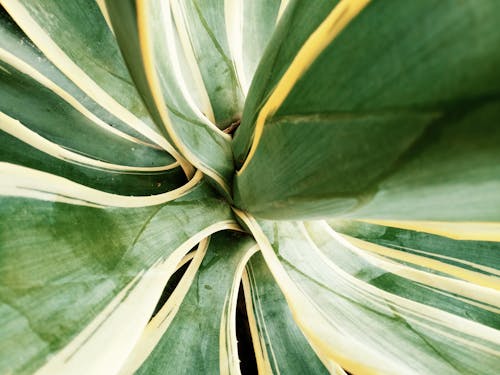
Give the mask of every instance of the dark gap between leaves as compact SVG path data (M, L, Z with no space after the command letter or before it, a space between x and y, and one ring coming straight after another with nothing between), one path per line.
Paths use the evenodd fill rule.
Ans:
M239 119L238 119L233 122L226 128L222 131L227 134L233 135L235 131L236 131L240 124L241 120Z
M159 312L173 292L177 286L184 275L191 261L189 261L181 267L176 271L174 273L170 278L167 283L157 304L150 318L150 320Z
M247 311L242 284L240 283L238 295L236 314L236 333L238 344L238 353L240 360L240 368L242 375L252 375L257 374L257 366L250 330L248 319Z
M240 360L240 368L242 375L253 375L257 373L257 365L249 325L246 305L242 285L240 284L237 301L236 318L236 333L238 344L238 353ZM180 282L186 271L189 266L190 262L188 262L178 269L171 277L167 283L157 304L151 316L150 320L159 312Z
M236 318L236 333L238 344L238 353L240 361L240 368L242 375L253 375L257 373L257 366L251 335L248 319L247 310L242 285L240 284L237 301ZM159 312L180 282L186 271L190 263L189 261L173 274L167 283L150 319L150 320Z

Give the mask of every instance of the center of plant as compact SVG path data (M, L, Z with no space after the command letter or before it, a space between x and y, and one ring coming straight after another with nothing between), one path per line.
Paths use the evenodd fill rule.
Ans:
M74 375L237 374L381 374L498 375L500 363L500 0L0 0L0 374Z

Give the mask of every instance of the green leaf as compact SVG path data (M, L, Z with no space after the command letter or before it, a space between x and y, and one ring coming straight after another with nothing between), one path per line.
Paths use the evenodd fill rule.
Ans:
M242 123L235 135L233 144L236 166L241 168L251 147L256 117L265 100L270 96L272 91L276 86L299 51L310 35L320 25L326 14L330 12L338 2L338 0L327 0L313 4L309 2L301 2L297 0L286 1L286 9L280 18L280 22L274 30L268 47L261 59L254 75L251 87L246 97Z
M411 3L394 0L249 0L93 0L57 1L1 0L0 20L0 374L25 374L236 373L245 372L246 362L240 367L236 334L238 290L242 284L258 373L415 374L496 374L500 356L500 166L500 100L499 3L494 0L423 0Z
M226 17L230 17L225 8L227 2L223 0L204 0L184 1L172 0L171 5L174 19L179 33L182 37L182 44L184 48L194 55L213 109L216 125L223 129L240 117L243 105L243 96L231 56L226 29Z
M239 363L237 351L235 318L237 298L241 277L248 259L257 249L254 242L250 237L237 234L222 233L212 236L198 272L184 298L180 299L176 296L176 303L179 307L174 316L160 313L151 321L143 337L143 341L160 331L163 335L151 350L147 358L136 372L138 374L151 374L164 373L167 366L170 371L185 373L239 373ZM135 366L126 368L125 374L135 371L140 362Z
M456 240L423 232L419 232L352 221L335 221L330 224L359 247L366 250L368 257L372 256L374 261L378 256L381 265L391 265L391 263L401 263L404 267L393 265L393 273L386 273L370 280L371 284L390 292L415 301L424 301L429 305L446 310L456 315L479 322L496 329L500 328L500 319L497 310L486 304L478 304L476 292L466 297L467 288L452 289L454 283L447 283L444 277L462 280L499 290L500 262L495 254L500 248L500 242ZM339 263L338 252L329 251L330 258L336 257ZM428 272L438 276L423 278ZM329 248L325 241L324 249ZM353 237L362 240L357 242Z
M134 195L159 194L175 188L186 182L183 174L174 159L165 152L135 136L114 128L116 122L104 123L111 119L50 63L41 54L11 22L4 14L1 30L3 36L0 43L0 94L2 98L0 105L0 138L2 146L0 153L0 162L7 162L54 174L88 186L111 193Z
M122 2L108 2L112 22L117 25L118 39L125 51L125 56L131 60L132 73L136 74L135 78L141 85L144 96L153 110L158 112L158 116L172 142L181 154L194 166L213 180L215 185L229 198L231 189L233 166L230 142L231 137L217 128L198 106L190 90L192 86L186 82L182 64L182 40L177 33L169 3L158 1L137 3L136 15L131 12L135 7L133 3L129 3L129 8L123 7ZM130 40L131 28L138 31L133 37L139 45L135 45L133 50L141 49L142 57L135 52L131 55ZM128 8L128 17L118 18Z
M287 222L262 222L262 230L253 218L240 214L250 228L261 248L267 263L288 301L295 319L323 361L334 361L349 371L356 373L427 373L435 371L445 374L469 373L494 374L500 346L500 336L495 323L498 312L498 277L491 278L488 286L471 279L460 277L447 265L448 274L439 275L424 269L417 271L410 267L381 259L379 254L372 255L374 245L367 242L362 247L360 241L355 241L337 234L324 223L314 222L306 224ZM421 255L421 267L429 264L427 256ZM457 314L458 306L473 314Z
M62 2L55 0L39 2L8 0L1 3L19 26L48 59L80 89L114 116L148 139L176 156L175 150L159 135L132 82L113 35L101 13L100 9L94 1L80 0L69 2Z
M225 2L225 10L226 26L229 48L240 86L244 94L246 95L259 62L270 39L277 23L286 5L287 1L273 0L257 0L253 1L233 0Z
M235 227L229 207L214 197L203 183L187 195L167 204L132 209L114 208L97 208L46 201L12 197L2 197L0 206L2 246L0 250L0 288L1 312L0 337L1 347L0 372L30 373L42 365L41 373L109 373L118 369L134 345L152 312L166 282L183 256L203 238L218 230Z
M235 139L235 157L241 167L235 179L235 201L239 207L262 217L283 219L340 215L353 210L356 217L381 215L386 218L467 221L498 221L497 198L500 180L497 168L498 148L493 146L500 135L495 126L499 119L498 104L500 76L496 67L500 62L498 26L500 11L497 1L465 1L458 5L451 1L424 0L409 5L396 1L348 1L339 3L329 14L323 9L310 18L321 25L315 29L294 28L295 12L305 18L304 4L292 3L283 17L258 70L246 104L244 120ZM288 38L281 37L280 29L292 30ZM274 58L282 47L288 52L284 57ZM298 49L296 42L309 37Z
M24 188L45 186L51 191L49 186L54 186L54 183L48 183L44 177L50 177L50 181L60 178L74 186L83 186L107 193L120 195L139 196L166 194L171 190L178 188L186 182L183 171L175 165L149 168L145 171L138 168L116 164L105 164L98 160L92 159L82 159L79 154L67 153L65 149L57 145L47 145L45 141L30 147L19 139L0 130L0 141L2 145L0 152L0 169L5 175L5 179L0 182L0 186L7 186L13 184L6 178L15 178L16 172L24 172L32 178L38 177L43 179L38 181L27 178L23 184ZM18 128L19 123L8 121L0 113L0 127L6 127L13 124ZM82 160L91 162L86 165L80 164ZM128 155L133 155L135 150L130 150ZM44 152L49 150L53 155ZM82 196L83 199L91 197ZM102 168L102 164L108 168ZM142 158L132 158L137 160Z
M256 254L252 258L246 268L248 275L243 281L250 324L259 373L290 374L328 374L327 370L318 358L295 322L285 299L268 268L261 254ZM341 368L337 368L339 374L343 373Z
M491 100L480 103L463 112L459 110L430 126L414 147L410 148L388 177L379 182L377 191L367 199L366 203L348 215L360 218L369 218L405 220L432 220L437 221L498 223L500 217L498 208L500 204L498 193L500 186L500 165L495 161L500 159L500 150L497 146L500 139L500 133L496 124L500 118L500 100Z
M89 186L121 194L153 194L167 191L180 185L185 181L182 172L173 158L165 152L131 135L114 128L115 122L106 123L110 118L105 116L101 120L102 111L58 71L10 22L8 18L4 18L0 31L3 36L0 43L0 97L0 138L3 147L0 151L0 161L18 164L59 175Z
M2 35L0 42L0 60L4 63L3 68L8 70L8 65L13 66L18 70L29 76L38 83L62 98L96 125L110 132L123 138L138 142L147 143L147 139L105 109L82 91L46 58L43 54L19 28L4 10L0 14L0 31Z

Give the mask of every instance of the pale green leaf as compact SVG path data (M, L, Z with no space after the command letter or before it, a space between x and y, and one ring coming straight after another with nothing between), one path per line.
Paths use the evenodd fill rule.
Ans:
M223 129L240 117L243 105L243 97L229 48L226 26L226 18L230 15L225 13L227 9L225 0L196 0L190 1L174 0L171 1L174 18L180 33L185 32L190 40L183 41L191 44L184 47L191 49L197 61L212 106L216 124Z
M249 321L253 329L252 334L259 373L288 374L325 374L329 373L312 349L301 331L294 321L285 299L272 275L266 266L264 259L260 254L255 254L247 265L248 281L244 284L247 301L247 310L249 310Z
M166 134L177 149L193 166L202 171L214 182L215 186L229 199L233 173L232 156L230 143L231 137L220 130L213 124L214 119L207 117L192 90L196 82L184 78L189 74L183 71L184 54L182 40L176 28L170 3L156 1L139 3L139 4L108 1L108 8L120 43L135 79L140 87L141 93L157 119L164 127ZM135 41L131 46L130 38ZM141 55L135 52L141 49Z
M242 273L249 258L256 250L255 242L251 238L237 234L222 233L212 236L205 256L188 292L165 333L136 374L164 374L167 367L169 371L182 374L205 373L209 374L224 373L228 374L239 373L239 364L236 341L235 319L237 296ZM161 329L161 321L157 322L152 319L153 329Z
M285 7L287 2L286 0L256 0L252 1L236 0L225 1L225 9L226 27L230 53L234 64L240 86L245 96L248 91L259 62L270 39L281 14Z

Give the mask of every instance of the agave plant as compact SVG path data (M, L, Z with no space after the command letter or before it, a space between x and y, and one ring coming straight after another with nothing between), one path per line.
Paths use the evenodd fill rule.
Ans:
M497 374L500 369L500 6L499 0L105 0L1 0L0 38L0 374L241 374L239 357L253 355L259 374ZM238 347L238 340L252 339L250 347Z

